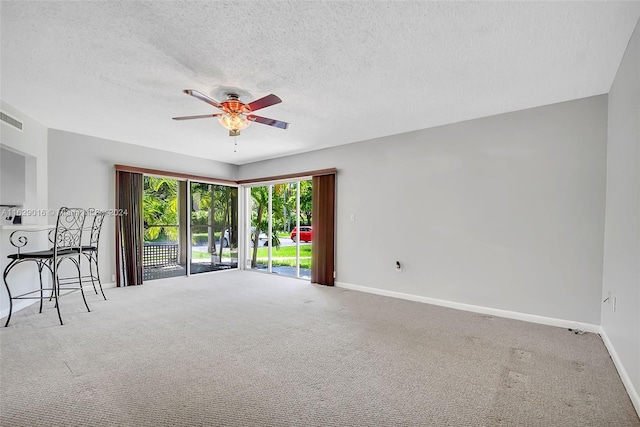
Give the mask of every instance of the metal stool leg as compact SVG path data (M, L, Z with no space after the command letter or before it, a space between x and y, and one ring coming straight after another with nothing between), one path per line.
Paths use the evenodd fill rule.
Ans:
M42 262L38 262L38 272L39 276L40 292L40 302L39 313L42 313L43 305L44 294L43 290L42 271L44 266Z
M3 275L3 279L7 293L9 297L9 312L5 325L6 328L8 326L12 315L12 311L13 305L12 301L13 299L7 281L7 276L9 272L15 263L14 259L5 269Z
M92 252L88 254L84 253L84 254L88 260L89 264L89 271L90 275L89 275L91 279L95 294L97 295L98 294L97 289L95 285L95 280L93 272L93 252Z
M57 273L57 266L54 262L53 269L51 270L52 274L52 289L53 287L52 293L54 297L55 301L55 307L57 311L58 316L61 326L63 323L59 306L59 283Z
M95 263L96 275L96 276L101 293L105 301L106 300L107 300L106 296L105 296L101 282L100 273L99 274L98 256L98 252L96 251L92 256Z
M83 300L88 311L89 312L91 312L87 302L83 288L82 282L81 265L81 255L79 254L77 260L73 258L69 258L76 266L78 274L78 282L79 286L83 299Z

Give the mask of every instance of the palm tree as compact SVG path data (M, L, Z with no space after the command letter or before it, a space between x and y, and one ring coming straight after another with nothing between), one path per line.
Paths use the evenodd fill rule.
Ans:
M176 241L178 236L178 231L177 227L165 227L177 225L178 221L178 181L174 179L164 178L149 176L144 176L143 204L143 216L145 228L144 237L146 241L157 239L162 233L170 240Z

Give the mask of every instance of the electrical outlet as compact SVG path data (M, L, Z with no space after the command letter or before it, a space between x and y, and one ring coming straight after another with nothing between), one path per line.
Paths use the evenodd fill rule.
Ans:
M402 271L402 267L400 261L396 261L396 270L397 272L401 272Z
M116 275L114 274L112 274L111 279L112 282L115 282L116 280Z

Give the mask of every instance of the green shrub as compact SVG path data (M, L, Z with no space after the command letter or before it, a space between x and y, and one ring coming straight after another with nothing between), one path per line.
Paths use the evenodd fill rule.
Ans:
M192 236L192 244L197 246L206 245L208 242L208 234L206 233L193 233Z

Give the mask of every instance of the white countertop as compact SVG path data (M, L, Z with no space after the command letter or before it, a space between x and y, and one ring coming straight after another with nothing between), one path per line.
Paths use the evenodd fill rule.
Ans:
M33 231L42 230L42 231L52 229L56 226L52 225L43 224L37 225L13 224L11 225L0 225L0 231L5 230L11 231L20 230L29 230Z

